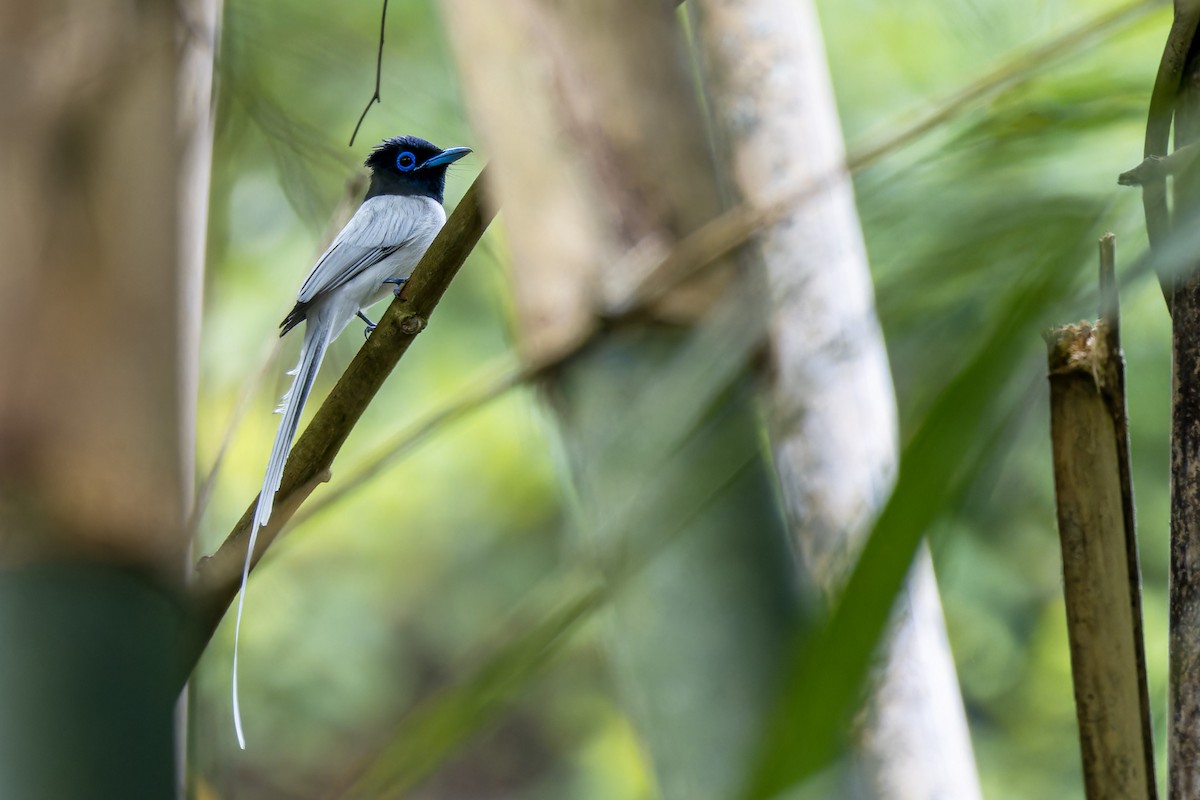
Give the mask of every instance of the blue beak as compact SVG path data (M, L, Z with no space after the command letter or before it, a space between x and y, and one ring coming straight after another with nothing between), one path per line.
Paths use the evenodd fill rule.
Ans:
M425 168L450 164L473 152L469 147L453 147L444 150L426 160L420 167Z

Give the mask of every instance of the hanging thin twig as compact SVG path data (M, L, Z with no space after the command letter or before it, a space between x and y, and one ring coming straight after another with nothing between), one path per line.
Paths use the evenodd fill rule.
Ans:
M374 92L362 112L357 122L349 142L349 147L353 146L358 132L369 110L374 103L381 101L380 92L382 61L385 37L386 19L388 0L383 0L379 41L377 53L377 60Z

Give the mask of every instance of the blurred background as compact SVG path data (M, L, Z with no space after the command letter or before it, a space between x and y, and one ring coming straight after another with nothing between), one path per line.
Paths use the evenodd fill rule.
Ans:
M323 507L323 499L376 453L513 364L503 212L443 300L437 315L356 428L312 506L275 545L250 583L241 647L241 697L249 750L237 750L229 708L232 617L222 625L193 682L191 769L197 797L335 797L371 767L418 710L433 708L422 727L432 770L413 797L653 798L658 795L647 752L620 704L601 650L609 630L582 613L561 649L510 693L463 693L457 705L444 699L519 635L588 589L568 534L574 514L557 433L534 392L524 386L505 392L463 418L438 425L373 479ZM855 183L906 438L996 321L998 295L1048 270L1073 275L1072 290L1043 304L1042 328L1096 315L1096 239L1107 229L1117 234L1144 589L1146 649L1161 774L1166 686L1167 487L1170 373L1169 321L1155 280L1129 267L1146 246L1138 192L1117 187L1115 176L1140 161L1146 104L1172 13L1165 3L1126 3L1133 11L1097 33L1077 33L1118 5L1109 0L825 0L817 2L850 157L903 130L983 76L1012 78L1000 90L960 104L930 129L857 173ZM352 149L346 143L372 88L379 29L379 2L330 4L307 0L225 0L218 69L218 104L199 404L198 473L203 480L220 460L200 526L199 553L213 551L256 493L277 420L271 413L299 345L295 336L277 345L276 330L326 238L361 197L360 163L378 140L405 132L477 151L450 171L445 204L451 209L488 158L468 123L437 3L418 0L390 4L380 103L371 110ZM983 468L929 535L985 797L995 798L1083 797L1053 501L1044 346L1032 331L1019 366L1003 377L1003 435L989 439ZM315 407L362 342L353 324L333 347L314 393ZM1056 56L1022 61L1023 52L1061 36Z

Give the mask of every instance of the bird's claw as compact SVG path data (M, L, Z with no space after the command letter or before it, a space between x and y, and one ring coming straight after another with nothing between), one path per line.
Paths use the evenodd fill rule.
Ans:
M388 284L394 284L395 286L393 293L394 297L400 298L403 287L407 282L408 278L390 278L384 280L383 283Z
M364 332L364 339L369 338L370 334L376 329L377 325L373 323L361 310L355 313L366 325Z

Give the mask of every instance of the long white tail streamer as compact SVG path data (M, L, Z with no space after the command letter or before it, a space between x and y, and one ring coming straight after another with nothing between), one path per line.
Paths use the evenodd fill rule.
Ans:
M271 515L275 495L280 485L291 444L297 430L300 418L330 340L329 326L310 319L307 323L298 364L289 374L295 375L292 386L281 400L276 412L282 415L271 453L251 528L243 570L236 617L232 672L232 705L234 725L239 747L244 750L246 746L240 711L238 684L238 659L240 640L240 631L248 579L259 528L266 525Z

